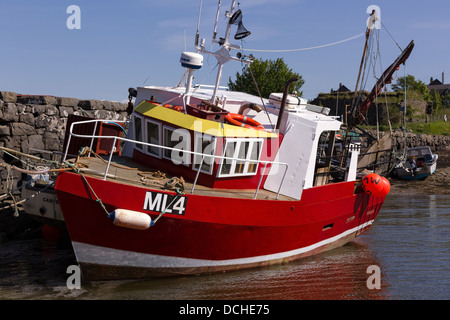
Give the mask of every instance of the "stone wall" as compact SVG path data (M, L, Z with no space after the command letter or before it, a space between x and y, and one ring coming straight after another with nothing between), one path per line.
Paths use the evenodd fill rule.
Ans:
M435 135L419 134L410 132L406 132L406 141L404 138L404 134L403 130L398 129L393 131L392 140L393 148L398 151L403 150L406 143L406 147L429 146L433 152L437 152L445 150L450 147L450 136L439 135Z
M68 120L68 116L72 114L110 120L120 121L127 120L128 116L126 103L95 100L82 100L74 98L30 95L23 95L12 92L0 91L0 146L16 150L25 153L30 153L29 148L51 151L57 151L62 152L64 142L66 125ZM0 166L0 196L7 191L6 179L8 174L5 168ZM20 174L13 171L14 180L20 179ZM1 155L0 151L0 164L5 162ZM46 154L37 154L42 157Z

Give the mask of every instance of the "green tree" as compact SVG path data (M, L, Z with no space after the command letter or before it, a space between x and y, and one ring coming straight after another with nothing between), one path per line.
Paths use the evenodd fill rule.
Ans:
M444 108L450 107L450 93L447 93L441 97L442 104Z
M435 111L439 110L442 106L442 99L438 91L436 90L432 90L430 93L430 100L433 104L433 111Z
M244 92L255 95L258 95L258 91L253 80L252 73L254 77L263 98L269 98L270 93L280 92L284 92L285 83L290 79L297 76L300 80L294 83L290 87L291 91L297 91L299 96L303 94L299 90L305 82L298 73L294 73L286 64L282 58L278 58L276 61L258 59L252 62L251 66L242 68L242 74L236 72L236 79L233 83L230 76L228 84L230 90Z
M405 88L405 84L406 85L406 89L408 94L408 91L413 91L419 93L424 100L426 101L430 101L431 97L430 91L429 90L425 84L420 80L416 80L414 76L412 75L407 75L406 78L406 84L405 81L405 77L399 77L396 82L396 83L392 85L392 89L396 92L404 92Z

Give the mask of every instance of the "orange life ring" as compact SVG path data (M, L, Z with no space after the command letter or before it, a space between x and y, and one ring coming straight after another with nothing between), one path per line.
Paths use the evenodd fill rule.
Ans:
M181 112L183 109L183 107L181 106L172 105L168 104L164 104L166 105L163 105L163 107L171 109L177 111Z
M225 120L229 123L237 126L254 129L261 130L265 129L264 128L260 123L253 119L249 117L239 114L233 113L229 113L225 116Z

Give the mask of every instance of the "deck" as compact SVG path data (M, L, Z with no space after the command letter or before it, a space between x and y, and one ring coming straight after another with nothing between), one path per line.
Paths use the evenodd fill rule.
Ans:
M149 168L127 157L119 156L113 156L106 178L107 180L147 188L166 191L174 190L180 186L180 177L173 177L164 172ZM248 199L254 199L256 189L247 190L223 189L212 188L196 184L193 190L193 181L184 181L184 193L206 196L235 198ZM80 172L87 176L99 178L103 178L106 170L108 161L99 157L82 157L77 160L73 158L67 161L72 163L76 162ZM268 190L260 189L257 194L256 199L263 200L276 200L277 198L277 193ZM295 199L280 194L277 200L289 201L295 201Z

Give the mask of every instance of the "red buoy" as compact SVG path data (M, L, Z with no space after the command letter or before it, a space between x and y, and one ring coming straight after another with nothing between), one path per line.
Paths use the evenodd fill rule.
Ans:
M383 177L381 177L381 180L384 185L383 188L383 195L381 196L386 196L389 192L391 187L390 184L390 183L387 178Z
M382 182L381 178L378 174L374 173L372 173L365 176L362 181L362 187L365 192L369 194L371 194L376 197L380 197L383 196L384 183Z

